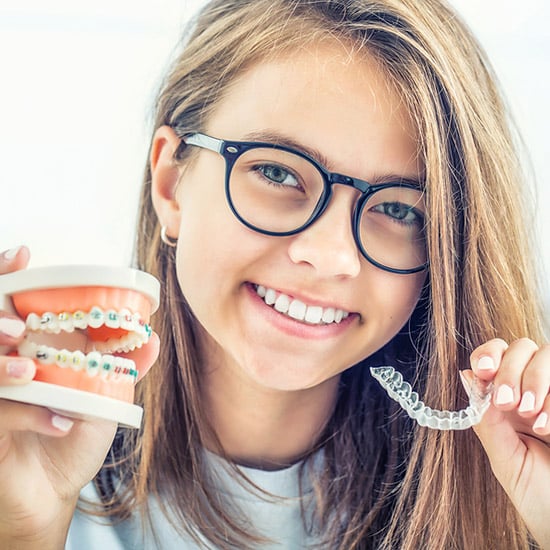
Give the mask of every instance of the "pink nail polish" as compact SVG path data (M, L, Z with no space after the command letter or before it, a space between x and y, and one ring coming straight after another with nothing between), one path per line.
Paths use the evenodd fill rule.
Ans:
M64 432L68 432L72 427L74 423L73 421L65 417L57 415L53 415L51 421L52 425L59 430Z
M34 377L36 370L35 364L32 360L24 358L10 358L6 366L6 370L8 375L12 378L18 379L22 379L26 378L30 380Z
M528 391L524 393L520 403L519 408L518 407L519 412L532 412L535 408L535 395L532 391Z
M478 369L484 371L490 371L495 369L495 365L493 360L491 356L483 356L478 360L477 367Z
M496 405L506 405L512 403L514 399L514 394L513 390L510 386L503 384L498 388L495 400Z
M21 249L23 247L19 246L8 250L4 252L3 256L5 260L9 261L13 260Z
M535 430L540 429L544 429L546 426L548 422L548 414L545 412L541 412L538 416L533 426L534 431Z
M25 324L22 320L4 317L0 319L0 333L13 338L17 338L22 335L26 328Z

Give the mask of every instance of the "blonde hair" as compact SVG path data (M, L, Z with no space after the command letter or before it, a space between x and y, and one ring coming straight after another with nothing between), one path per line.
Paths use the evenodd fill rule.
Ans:
M523 180L506 111L487 60L467 28L444 2L431 0L213 0L200 13L158 96L154 129L168 124L180 134L202 130L220 99L243 71L266 57L285 55L319 40L334 40L357 55L374 56L396 85L416 123L425 167L430 268L428 285L407 331L397 337L383 352L402 362L427 402L438 408L455 409L465 406L457 371L469 367L469 354L477 345L497 336L509 341L526 335L541 340L542 332L529 235L523 225L526 219ZM529 548L529 538L525 527L491 473L487 458L473 432L439 432L415 427L371 384L366 361L344 372L336 409L316 447L324 449L325 467L314 479L317 497L317 526L328 548L370 548L400 549ZM98 480L109 514L125 518L136 504L146 509L147 496L156 494L179 526L198 540L201 535L218 548L247 548L262 538L246 530L220 495L211 489L203 454L205 436L213 433L201 405L201 354L195 332L197 323L178 287L173 250L160 244L159 226L150 198L150 172L147 167L143 186L137 252L138 266L160 277L163 285L162 303L153 325L162 340L159 362L139 386L138 398L147 411L141 434L124 433L112 450L111 469L105 468ZM125 488L115 492L112 470ZM182 147L176 157L183 162L187 153Z

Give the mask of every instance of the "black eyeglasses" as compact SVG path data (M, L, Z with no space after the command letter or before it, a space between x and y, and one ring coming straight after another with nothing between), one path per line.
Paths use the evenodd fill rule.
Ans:
M281 145L257 142L226 141L198 133L184 136L183 143L213 151L222 155L226 162L225 189L227 201L234 215L247 227L263 234L275 236L290 236L305 230L321 216L329 204L334 183L349 186L361 191L352 216L353 238L363 256L374 265L389 272L407 274L425 270L428 264L425 232L423 192L417 183L395 182L375 184L345 175L330 172L306 153Z

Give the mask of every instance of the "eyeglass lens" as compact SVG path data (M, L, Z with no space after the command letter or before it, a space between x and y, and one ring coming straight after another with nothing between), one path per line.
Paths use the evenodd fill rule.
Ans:
M246 151L239 156L232 168L229 181L229 195L234 208L245 221L259 230L277 233L291 232L301 228L310 219L325 191L323 175L314 164L301 156L280 149L259 147ZM377 190L360 206L360 215L356 230L364 254L380 264L392 269L414 269L426 264L426 246L424 234L424 210L422 193L419 189L395 185Z

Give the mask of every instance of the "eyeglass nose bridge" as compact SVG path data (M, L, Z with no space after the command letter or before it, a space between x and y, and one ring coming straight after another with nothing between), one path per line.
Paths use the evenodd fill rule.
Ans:
M352 232L354 240L360 252L364 254L362 245L360 241L358 229L358 222L363 203L367 200L371 193L375 191L375 187L370 183L364 180L337 173L330 173L325 171L323 174L325 179L326 184L324 196L318 203L314 211L308 220L302 227L300 231L307 229L323 215L332 199L332 195L333 185L338 184L353 188L360 192L360 196L356 200L351 217ZM366 256L370 260L370 257Z
M330 173L326 175L329 186L336 184L346 185L355 189L359 191L363 194L368 193L373 186L367 181L337 173Z

